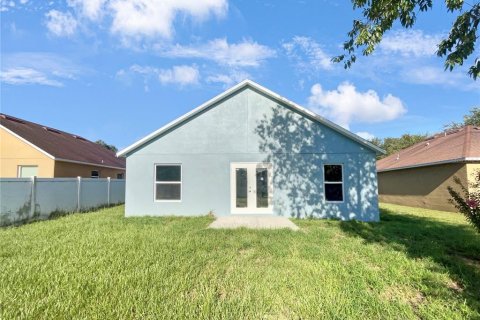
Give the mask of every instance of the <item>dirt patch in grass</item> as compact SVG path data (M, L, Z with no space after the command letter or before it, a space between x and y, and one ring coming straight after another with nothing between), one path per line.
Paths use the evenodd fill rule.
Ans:
M480 259L478 259L470 257L460 255L456 255L457 258L467 265L473 267L479 271L480 271Z
M405 286L388 286L380 295L381 299L388 301L398 301L405 304L409 304L413 307L416 308L423 303L426 297L423 293L416 289Z
M464 289L462 285L457 282L453 280L451 280L447 283L447 287L459 293L463 292Z

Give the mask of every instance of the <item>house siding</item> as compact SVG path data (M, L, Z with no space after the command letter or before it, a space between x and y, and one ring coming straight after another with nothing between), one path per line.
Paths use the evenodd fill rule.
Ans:
M38 166L38 177L47 178L54 177L54 160L50 158L43 153L26 143L3 128L0 128L0 178L13 178L17 177L18 171L18 166L23 165L25 166L30 165Z
M90 178L93 170L99 171L99 178L104 178L111 177L112 179L116 179L118 173L124 174L126 170L111 168L103 167L94 165L80 164L70 162L60 161L55 161L55 177L75 177L79 176L81 177Z
M480 174L480 162L477 163L467 163L466 166L468 180L470 181L468 188L469 188L469 191L477 191L478 189L479 188L474 188L476 187L471 184L476 182L475 176Z
M221 101L177 127L130 152L127 156L126 216L159 215L204 215L211 211L218 215L229 215L231 211L230 200L230 164L234 162L270 162L273 166L273 214L291 217L328 217L376 221L379 217L378 211L375 155L373 151L319 123L308 119L251 88L246 88ZM154 165L163 163L182 163L182 202L154 202ZM323 166L327 163L344 164L344 203L326 203L323 194Z
M448 185L458 189L454 181L454 176L457 176L466 187L468 185L467 178L467 166L464 162L447 164L397 170L380 172L378 174L379 196L380 201L390 203L416 207L447 211L456 211L455 206L448 201L451 197L447 189Z

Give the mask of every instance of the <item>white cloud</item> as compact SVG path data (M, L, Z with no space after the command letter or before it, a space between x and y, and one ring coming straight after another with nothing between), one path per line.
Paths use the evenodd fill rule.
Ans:
M174 84L185 85L194 84L198 83L199 79L199 71L197 67L193 66L182 65L180 66L175 66L170 69L163 69L159 71L158 78L162 84L170 84L168 83Z
M100 0L67 0L68 7L73 11L73 15L67 11L63 12L56 10L52 10L47 13L47 26L50 32L56 35L72 35L79 24L84 24L90 21L97 24L107 22L112 33L120 36L124 44L131 45L139 40L157 38L170 39L174 32L174 22L179 17L183 19L190 18L196 21L202 21L212 16L221 17L225 15L228 9L227 0Z
M384 36L379 46L385 53L398 53L404 56L413 56L417 57L434 55L437 49L437 46L441 40L441 35L429 35L420 30L396 30Z
M366 140L371 140L376 137L372 134L368 132L362 131L360 132L356 132L356 136L357 135Z
M128 71L121 69L116 74L117 79L121 80L129 84L132 82L132 75L137 74L142 76L144 81L144 87L145 91L149 91L149 83L152 79L158 81L162 84L176 84L181 86L192 85L199 83L200 77L200 73L196 65L188 66L190 65L183 65L173 66L172 68L162 69L150 66L141 66L136 64L129 67Z
M82 67L61 56L55 54L39 52L19 52L21 53L5 54L2 57L1 82L18 85L25 84L38 84L56 86L63 86L63 81L68 80L77 79L78 75L84 74L91 71Z
M8 11L13 8L15 7L15 2L8 0L0 0L0 12L3 12Z
M265 60L275 56L275 51L266 46L247 40L237 43L229 44L225 38L211 40L205 44L197 46L188 46L176 45L165 49L160 46L157 46L158 53L162 56L176 58L200 58L214 61L222 65L242 67L255 67L260 65Z
M453 72L447 72L442 69L434 67L428 66L423 66L421 67L417 67L405 70L403 73L403 79L408 82L417 84L438 85L459 86L463 85L463 81L466 76Z
M57 10L50 10L46 15L47 20L46 24L49 32L59 37L66 36L66 37L71 36L74 34L77 28L77 22L70 12L61 12Z
M35 84L60 87L64 85L55 79L51 79L44 73L34 69L28 68L10 68L2 71L0 75L0 82L15 85Z
M311 95L308 99L308 104L312 110L346 128L353 122L373 123L392 120L399 117L405 113L406 109L401 100L393 95L389 94L381 99L374 90L369 90L365 92L358 92L353 84L346 82L339 84L336 90L325 91L319 83L313 85L311 89Z
M200 20L205 19L211 15L218 16L222 16L226 13L228 6L226 0L198 0L194 1L188 0L110 0L109 7L113 19L111 28L112 32L128 37L145 36L147 37L158 36L165 38L170 38L173 31L173 22L178 15L188 16Z
M91 20L95 21L101 18L105 12L105 8L106 0L67 0L68 6L75 8L79 15L87 18Z
M304 71L310 71L329 70L333 68L333 64L331 61L331 57L324 51L319 43L315 42L312 38L299 36L295 36L290 42L283 43L282 45L288 57L296 62L298 67Z
M251 79L251 77L249 73L239 70L232 70L231 72L227 73L220 73L208 76L206 79L207 82L212 83L219 83L223 84L223 87L229 87L246 79Z
M2 55L2 68L29 68L39 70L44 73L67 79L75 79L78 75L86 72L85 68L79 66L68 59L53 53L37 52L18 52L20 53L6 54Z

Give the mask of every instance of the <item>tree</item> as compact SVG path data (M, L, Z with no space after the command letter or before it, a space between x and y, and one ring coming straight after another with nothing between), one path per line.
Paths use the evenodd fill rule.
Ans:
M100 145L104 147L109 150L114 151L112 152L117 152L118 150L114 145L108 144L102 140L98 140L96 141L95 142L95 143Z
M352 0L354 9L362 9L364 21L354 20L352 29L348 34L348 39L343 46L345 53L333 58L334 62L344 62L344 67L349 69L356 60L355 49L361 49L363 55L367 56L373 53L376 47L380 43L385 32L391 29L394 22L399 22L405 28L410 28L415 24L418 12L426 12L432 8L433 0L404 0L400 1L384 0ZM445 57L445 70L453 70L457 65L462 65L467 58L475 52L475 45L479 38L477 32L480 21L480 2L472 4L459 0L444 0L448 11L460 13L455 20L448 36L439 43L437 53L438 57ZM480 57L477 57L467 73L476 80L480 73Z
M470 110L469 114L464 116L464 120L463 123L459 123L453 122L444 126L446 130L457 129L467 125L478 126L480 126L480 107L475 107Z
M426 139L428 135L426 134L404 134L400 137L396 138L392 137L388 137L383 139L377 138L370 140L370 142L378 146L386 151L386 154L378 156L378 159L385 157L398 152L403 149L407 148Z
M480 171L477 171L475 175L475 180L471 183L471 187L470 189L463 185L458 177L454 177L455 183L460 187L461 191L459 192L455 190L449 186L447 188L451 196L450 202L455 205L459 212L463 214L476 230L480 234Z

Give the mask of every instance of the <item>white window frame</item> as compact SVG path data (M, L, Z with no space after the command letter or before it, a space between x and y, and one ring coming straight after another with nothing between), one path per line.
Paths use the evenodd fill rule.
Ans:
M324 195L324 199L326 203L344 203L345 201L344 182L344 175L343 164L341 163L324 163L322 167L323 171L323 184L324 188L323 193ZM333 201L327 200L326 195L326 184L341 184L342 186L342 201ZM342 180L340 182L336 181L326 181L325 170L325 166L329 166L327 165L337 165L341 167Z
M100 177L100 170L91 170L91 175L90 178L95 179L99 179ZM98 176L93 176L92 172L93 174L93 172L97 172L98 174Z
M37 176L38 174L38 170L39 166L37 165L18 165L17 168L17 178L21 178L22 168L27 167L33 168L32 167L38 168L37 169Z
M177 203L182 202L183 194L183 171L182 164L180 163L155 163L154 166L154 174L153 178L154 182L153 191L153 198L154 202L175 202ZM170 200L165 200L167 199L160 200L156 199L156 188L157 184L180 184L180 199ZM160 166L179 166L180 168L180 181L156 181L157 171L157 167Z

